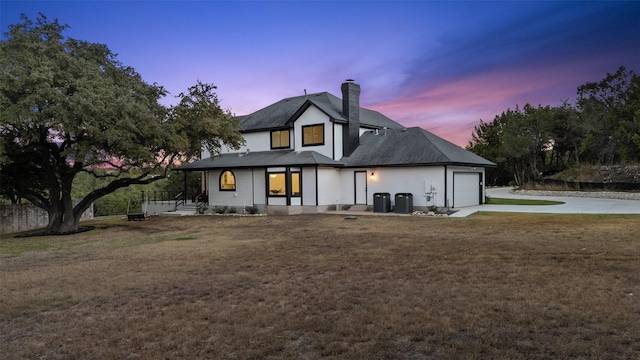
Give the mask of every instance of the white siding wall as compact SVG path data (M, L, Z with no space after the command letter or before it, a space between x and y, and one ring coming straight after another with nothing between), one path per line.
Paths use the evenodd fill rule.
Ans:
M245 152L248 148L251 152L264 151L270 151L270 134L269 130L264 132L244 133L242 135L246 143L239 150L229 149L223 146L221 153L226 153Z
M342 124L334 123L333 126L333 132L334 136L333 137L334 155L333 160L340 160L343 155L343 125Z
M395 203L395 193L412 193L414 206L422 207L435 206L441 207L453 205L454 183L454 172L482 173L484 182L485 173L483 168L451 166L447 167L447 194L443 194L445 190L444 177L444 167L438 166L428 167L370 168L356 169L350 169L318 168L317 179L318 205L353 204L355 191L354 186L354 171L367 171L367 205L373 205L373 194L382 192L391 194L392 203ZM208 172L209 178L209 202L211 206L235 206L260 205L266 203L265 168L249 170L233 170L236 177L236 192L219 191L219 177L222 170L212 170ZM302 198L292 198L292 205L316 206L316 172L314 167L302 168ZM273 197L269 199L269 205L286 205L286 199ZM284 168L272 168L273 171L284 171ZM433 197L428 201L426 195L430 192ZM370 177L373 170L374 178Z
M221 154L230 153L245 152L248 148L251 152L260 151L266 151L270 150L270 131L265 132L247 133L241 134L245 140L246 144L238 149L239 150L232 149L226 146L222 146L220 152ZM201 153L201 158L204 159L211 157L211 155L203 146Z
M333 128L331 123L329 117L314 106L310 106L296 121L294 125L294 141L296 151L315 151L330 158L333 158L333 153L334 149L333 144ZM324 124L324 145L316 146L302 146L302 126L310 125L314 125L316 124Z
M286 198L282 197L270 197L268 201L270 203L267 205L278 205L285 206L286 204Z
M327 115L312 105L296 120L290 141L296 151L312 150L334 159L339 160L342 156L342 131L342 124L332 123ZM220 151L221 154L228 153L244 152L248 149L252 152L271 150L270 135L270 131L262 131L264 132L246 133L242 134L246 143L237 150L223 146ZM324 124L324 145L318 146L310 146L302 147L302 126L311 125ZM205 159L212 155L203 147L200 158ZM360 133L362 134L366 129L361 128Z
M355 195L354 184L354 172L366 170L367 174L367 205L373 205L373 195L376 193L390 193L392 205L395 201L395 193L411 193L413 196L413 206L426 207L434 205L441 207L444 206L444 167L436 166L433 167L408 167L352 169L344 169L341 178L342 187L341 198L341 204L353 204ZM432 186L435 194L428 194L434 198L428 200L426 195L431 192ZM374 173L373 179L371 176L372 170Z
M209 202L210 206L245 206L254 204L253 197L254 199L253 190L254 187L252 170L239 170L233 170L236 182L236 191L219 191L219 178L222 170L213 170L209 171Z
M315 206L316 204L316 167L306 167L302 169L302 205Z
M335 205L336 202L343 203L340 198L341 190L341 174L340 170L332 168L318 168L318 205Z
M355 204L354 173L356 171L361 171L367 169L343 169L340 173L340 195L339 204ZM367 203L369 203L368 196L367 197ZM367 176L369 176L369 172L367 172Z
M257 168L253 170L253 182L254 200L254 204L258 204L262 205L266 204L266 169L262 168Z

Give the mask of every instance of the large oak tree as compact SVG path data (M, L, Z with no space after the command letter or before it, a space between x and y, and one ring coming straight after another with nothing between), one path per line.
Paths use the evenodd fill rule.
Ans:
M34 22L24 16L19 24L11 25L0 44L0 135L1 193L13 199L25 199L49 212L48 233L76 232L81 214L97 199L118 189L136 184L147 184L165 177L173 164L198 156L203 143L213 155L223 143L235 149L242 144L238 121L230 112L221 109L213 85L198 82L185 93L179 95L179 104L168 109L158 101L167 93L160 85L146 83L134 69L119 62L106 45L78 40L62 35L67 26L41 16ZM105 186L94 190L77 202L71 198L74 177L81 172L86 172L98 177L108 177L112 180Z

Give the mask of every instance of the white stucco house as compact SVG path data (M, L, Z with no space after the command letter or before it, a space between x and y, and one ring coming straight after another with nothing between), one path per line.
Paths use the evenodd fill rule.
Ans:
M224 149L214 157L204 151L201 160L180 166L177 170L204 172L204 189L208 196L209 205L235 207L256 206L262 213L281 214L315 213L347 208L353 205L373 205L375 193L390 193L392 206L397 193L412 195L413 208L424 210L432 206L454 208L481 204L484 200L485 167L496 166L491 162L418 127L406 128L378 112L360 107L360 86L349 79L341 85L342 99L326 92L305 95L284 99L246 116L240 116L241 132L247 144L238 150Z

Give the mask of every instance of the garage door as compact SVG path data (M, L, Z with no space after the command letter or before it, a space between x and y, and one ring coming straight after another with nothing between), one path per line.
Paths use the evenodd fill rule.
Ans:
M454 173L454 185L453 207L457 208L461 207L479 205L481 196L481 173Z

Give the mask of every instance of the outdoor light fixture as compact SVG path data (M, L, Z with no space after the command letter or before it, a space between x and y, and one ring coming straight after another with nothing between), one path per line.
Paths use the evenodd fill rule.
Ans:
M372 171L370 175L370 180L374 180L375 178L375 172Z

